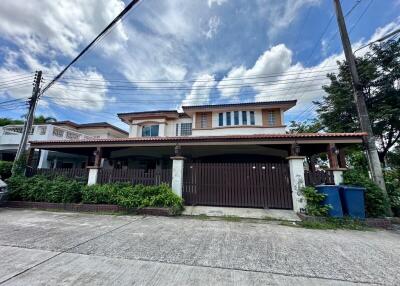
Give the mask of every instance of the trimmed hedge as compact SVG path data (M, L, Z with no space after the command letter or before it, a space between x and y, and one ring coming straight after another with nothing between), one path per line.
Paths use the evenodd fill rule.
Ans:
M0 161L0 176L2 180L9 179L7 178L11 177L11 173L13 164L13 162L5 161Z
M344 184L349 185L358 186L366 188L365 199L366 211L367 217L384 217L388 215L387 212L390 206L390 202L389 199L377 185L373 181L363 174L356 170L349 170L344 173Z
M14 200L38 202L65 203L105 204L112 204L117 205L131 209L147 207L166 207L171 208L174 214L180 213L183 209L183 200L175 194L168 185L164 184L157 186L132 185L125 183L119 183L88 186L80 182L62 177L57 177L50 179L42 175L37 175L30 178L19 176L14 176L7 180L10 191L10 200Z

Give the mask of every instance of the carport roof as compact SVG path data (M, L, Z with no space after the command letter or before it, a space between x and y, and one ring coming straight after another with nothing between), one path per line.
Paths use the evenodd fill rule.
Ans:
M262 141L265 143L270 142L286 144L295 143L310 143L314 142L319 143L362 143L362 139L367 133L297 133L295 134L265 134L243 135L209 136L191 136L169 137L145 137L123 138L92 139L76 140L62 140L40 141L31 141L30 143L32 148L60 147L101 146L110 147L123 145L127 146L132 145L164 145L187 144L192 145L198 143L217 143L232 142L233 144L236 142L258 142Z

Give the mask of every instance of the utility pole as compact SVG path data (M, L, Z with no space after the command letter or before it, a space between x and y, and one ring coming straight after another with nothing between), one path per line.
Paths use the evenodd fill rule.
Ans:
M19 161L22 155L23 156L26 151L26 148L28 139L34 120L34 114L40 91L40 85L42 78L42 71L37 71L35 75L33 86L32 96L30 99L29 104L29 108L27 116L25 121L21 139L16 155L14 163Z
M340 0L333 0L342 42L343 47L348 66L349 66L353 83L354 93L354 100L356 105L361 128L361 130L367 134L364 138L364 143L366 147L368 162L373 181L384 191L385 195L387 195L386 189L381 166L370 121L363 91L362 86L360 82L355 60L353 53L341 7Z

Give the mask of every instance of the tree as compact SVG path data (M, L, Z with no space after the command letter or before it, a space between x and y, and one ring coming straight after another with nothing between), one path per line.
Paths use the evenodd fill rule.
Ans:
M24 124L24 120L5 118L0 118L0 126L13 125L20 125ZM58 121L57 120L57 119L53 117L45 117L42 115L35 117L34 122L36 124L44 124L54 122Z
M400 135L400 39L395 41L390 41L381 45L374 45L371 51L364 56L357 59L357 63L360 79L371 121L374 134L377 140L380 160L383 163L389 151L399 143ZM322 87L328 95L324 97L322 101L316 102L318 106L317 110L320 123L330 132L356 132L360 130L356 107L353 100L353 90L350 72L345 61L338 62L339 74L332 73L327 75L330 80L330 84Z
M36 124L42 124L56 122L57 120L56 118L52 117L45 117L42 115L35 117L34 122Z
M323 128L321 122L316 119L313 120L309 122L301 122L291 121L290 124L289 129L289 133L315 133L320 131L324 129Z
M15 120L8 118L0 118L0 126L12 125L16 124L15 125L23 124L24 122L21 120Z

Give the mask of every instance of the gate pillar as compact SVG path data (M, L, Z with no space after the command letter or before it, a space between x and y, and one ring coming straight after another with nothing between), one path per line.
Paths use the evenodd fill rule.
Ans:
M291 156L287 158L289 163L290 175L291 188L292 192L293 210L296 212L304 212L306 204L306 200L301 192L301 190L305 185L304 169L303 162L305 158L304 156Z
M172 171L172 181L171 185L173 192L177 195L182 198L183 181L183 177L184 163L185 157L179 156L175 156L170 158L173 160Z

